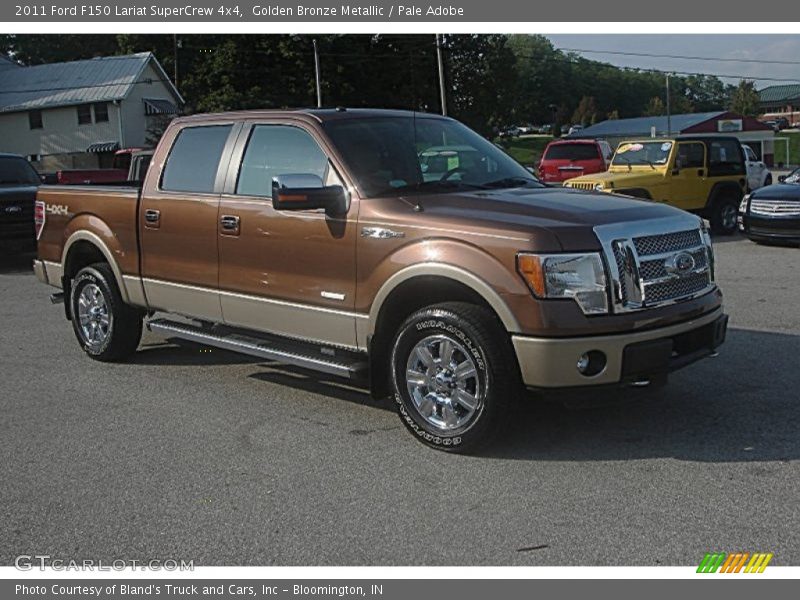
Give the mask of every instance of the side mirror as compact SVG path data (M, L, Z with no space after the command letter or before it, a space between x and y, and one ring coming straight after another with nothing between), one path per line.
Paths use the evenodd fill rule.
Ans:
M781 183L785 183L787 177L784 175L782 175L778 177L778 182Z
M345 214L349 208L349 196L344 188L340 185L324 186L322 179L315 174L287 174L273 178L272 187L272 202L274 210L303 210L324 209L329 216L337 216Z

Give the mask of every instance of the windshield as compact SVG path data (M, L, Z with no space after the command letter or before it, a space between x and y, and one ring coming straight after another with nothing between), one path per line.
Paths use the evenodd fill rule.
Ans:
M800 184L800 167L789 174L784 181L785 183Z
M533 175L492 143L456 121L418 115L412 116L343 119L325 122L324 128L339 151L361 190L368 197L417 193L444 193L457 188L470 189L488 189L504 187L543 187Z
M611 164L613 166L646 165L652 166L665 165L669 159L673 144L671 141L660 141L656 142L627 142L623 143L618 147Z
M22 184L39 185L41 182L39 176L33 168L25 159L16 157L0 157L0 185L17 185Z

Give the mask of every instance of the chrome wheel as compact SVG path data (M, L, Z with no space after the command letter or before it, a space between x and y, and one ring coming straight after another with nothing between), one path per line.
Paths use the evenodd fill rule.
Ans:
M95 283L89 283L82 288L78 300L78 318L82 335L86 343L94 347L101 346L110 334L111 318L105 297L101 289Z
M421 340L414 346L407 361L406 380L408 392L418 412L427 423L442 431L449 431L457 429L468 423L482 408L485 391L482 387L474 359L461 344L444 335L432 335Z

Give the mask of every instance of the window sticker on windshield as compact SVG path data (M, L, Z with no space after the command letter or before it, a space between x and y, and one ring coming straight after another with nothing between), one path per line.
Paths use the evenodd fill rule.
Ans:
M661 145L661 151L666 152L668 152L672 147L672 142L666 142Z
M644 146L638 143L632 144L624 144L619 147L618 153L623 153L631 151L635 152L642 150Z
M405 180L399 179L394 179L390 181L389 180L389 185L393 188L400 188L404 187L408 184Z
M458 169L459 165L459 159L458 155L454 155L456 156L448 156L447 161L447 166L448 170Z

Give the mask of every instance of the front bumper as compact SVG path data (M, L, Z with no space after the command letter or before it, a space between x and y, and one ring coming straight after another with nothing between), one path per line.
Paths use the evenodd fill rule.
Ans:
M721 307L711 312L683 323L657 329L623 334L573 338L537 338L525 336L512 336L512 342L515 349L524 385L534 388L569 388L663 380L670 371L683 367L709 355L724 342L728 319ZM605 367L594 375L582 375L576 366L581 355L592 351L599 352L605 356Z

